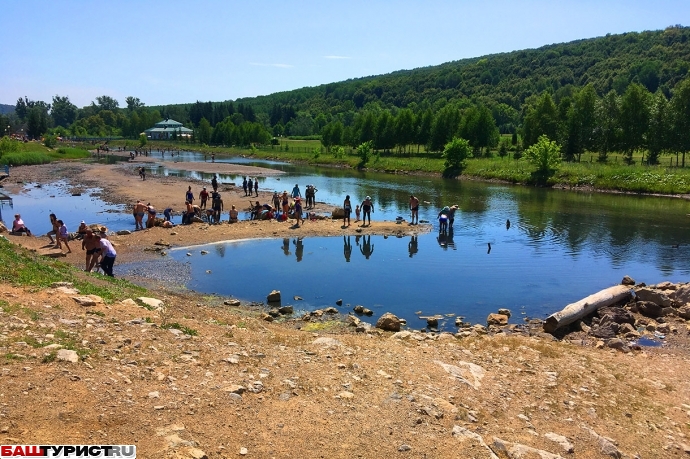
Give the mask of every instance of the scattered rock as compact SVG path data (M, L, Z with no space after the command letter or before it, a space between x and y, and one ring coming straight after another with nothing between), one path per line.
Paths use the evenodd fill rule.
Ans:
M354 398L354 394L350 392L346 391L342 391L344 392L341 392L337 395L334 397L341 399L350 399Z
M160 393L157 391L153 391L148 393L148 398L151 399L157 399L160 397Z
M650 288L641 288L637 290L636 289L635 293L639 301L645 301L654 303L662 307L668 307L672 306L672 302L670 298L664 293Z
M572 443L570 443L566 437L552 432L544 433L544 437L558 444L562 448L565 453L574 453L574 447Z
M320 337L315 340L311 343L314 344L329 346L341 346L342 344L341 342L336 339L328 337Z
M635 280L630 277L631 276L625 275L622 280L621 283L622 285L633 286L636 284Z
M615 445L613 440L600 435L592 429L585 426L581 426L583 430L587 431L593 437L598 441L600 448L601 453L608 456L618 459L622 457L621 453Z
M268 322L272 322L274 319L274 317L267 313L263 313L260 315L260 319Z
M125 235L130 235L133 233L129 230L119 230L114 234L122 236Z
M637 311L641 314L647 317L653 318L657 318L662 316L663 307L654 302L650 301L639 301L636 303Z
M447 364L440 361L435 361L433 362L439 365L454 378L461 382L469 385L475 389L479 389L481 381L485 375L485 370L480 366L470 362L459 361L454 365Z
M323 310L325 314L338 314L339 312L337 308L333 307L328 307Z
M429 317L426 319L427 325L428 327L437 328L438 326L438 318L434 317Z
M191 448L186 448L184 452L189 459L208 459L208 457L205 452L197 448L189 447Z
M608 307L600 308L597 312L598 316L601 318L601 322L608 321L612 321L619 324L627 323L633 325L635 322L635 318L630 312L623 308L613 306L615 307Z
M280 291L274 290L272 291L267 296L267 300L269 303L274 302L280 302L281 300L281 295Z
M221 389L225 392L241 395L242 394L246 391L246 387L245 387L241 385L234 384Z
M413 334L409 331L401 331L394 333L391 337L391 339L398 339L403 340L408 338Z
M488 456L491 459L500 459L491 449L485 442L481 435L471 431L467 428L455 425L452 430L452 436L457 439L463 442L468 441L472 441L477 443L483 448L487 450Z
M499 451L505 455L510 459L520 459L530 457L537 457L541 459L563 459L561 455L553 454L547 451L541 450L517 443L512 443L499 439L501 438L494 437L493 439L494 451Z
M78 304L85 307L94 306L98 304L94 299L89 296L76 296L71 298Z
M161 300L155 298L145 297L138 297L137 300L144 304L153 308L156 309L160 308L163 304L164 302Z
M511 312L509 309L505 308L501 308L497 310L498 314L506 315L509 319L511 316Z
M404 452L409 451L412 449L409 445L405 444L403 444L399 446L398 449L399 452Z
M289 305L285 306L283 306L277 309L279 313L284 315L293 314L294 311L293 306Z
M79 360L78 354L75 351L66 349L59 349L56 356L58 360L66 361L68 362L77 363Z
M207 250L201 250L200 253L201 255L205 255L209 253Z
M342 306L343 302L343 300L341 299L337 299L339 300L335 300L337 301L335 302L337 306Z
M245 447L241 447L239 453L241 455L247 455L248 453L248 449Z
M378 320L375 327L387 331L393 331L395 332L400 331L401 323L399 318L391 313L384 313Z
M492 313L488 315L487 320L487 325L504 326L508 324L508 320L509 318L507 315L501 314Z
M224 301L224 305L235 307L237 307L241 306L241 304L240 300L234 299L229 299L231 300L226 300Z

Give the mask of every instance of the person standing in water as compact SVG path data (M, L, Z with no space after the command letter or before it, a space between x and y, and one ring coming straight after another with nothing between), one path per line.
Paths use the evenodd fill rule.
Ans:
M374 207L370 196L366 196L365 200L361 203L361 208L363 216L362 221L363 222L361 226L366 226L367 216L369 217L369 225L371 225L371 215L374 211Z

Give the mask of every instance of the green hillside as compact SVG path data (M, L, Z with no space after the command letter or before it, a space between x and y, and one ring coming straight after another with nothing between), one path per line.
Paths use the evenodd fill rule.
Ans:
M415 111L430 108L435 112L449 103L457 102L460 106L479 103L490 108L498 126L505 132L520 123L523 104L532 96L548 90L558 100L590 82L600 97L614 89L620 96L632 82L640 83L651 92L661 89L668 98L674 86L687 75L690 68L690 28L676 26L660 31L633 32L545 46L537 49L524 50L461 60L430 67L399 71L389 74L356 79L233 101L253 108L255 114L268 114L270 127L291 122L304 124L304 114L309 115L314 122L319 115L342 117L346 125L354 113L366 108L379 109L411 108ZM180 108L189 110L195 103L183 106L155 107L164 112L182 114ZM304 129L302 125L298 135L317 134L316 129ZM208 120L214 115L205 110Z

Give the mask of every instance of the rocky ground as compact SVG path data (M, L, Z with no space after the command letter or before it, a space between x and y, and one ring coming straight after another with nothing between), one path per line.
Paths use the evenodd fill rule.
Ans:
M540 324L461 326L457 334L384 331L357 323L367 317L350 317L325 311L302 318L244 305L219 297L174 293L159 287L142 296L106 303L96 297L85 298L66 284L38 290L8 283L0 283L0 437L4 444L77 443L137 444L139 457L221 458L225 457L420 458L519 458L682 457L690 453L688 335L683 295L671 293L689 288L681 285L634 286L641 295L575 324L554 337L541 331ZM133 257L156 239L198 235L197 239L226 237L218 227L192 226L177 234L158 228L121 237L120 248ZM632 344L635 334L654 334L667 325L664 348L639 348ZM265 222L249 228L270 233L292 230ZM113 193L125 195L133 187L115 185L123 177L113 175ZM91 166L72 165L77 177ZM34 238L9 238L31 246ZM328 225L322 231L355 231ZM66 260L79 266L80 255ZM348 314L333 298L337 312ZM608 347L617 338L625 344ZM180 182L169 184L179 193ZM391 232L401 227L390 222ZM133 241L150 237L139 245Z

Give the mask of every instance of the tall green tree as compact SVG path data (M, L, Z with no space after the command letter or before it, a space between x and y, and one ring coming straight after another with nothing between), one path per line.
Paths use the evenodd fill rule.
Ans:
M145 106L145 104L141 102L139 98L131 96L127 96L125 100L127 107L127 109L131 112L132 112L140 108Z
M644 86L636 83L632 83L628 87L621 100L620 120L621 132L621 147L624 149L625 159L628 164L632 163L633 152L645 146L645 135L648 131L649 119L649 103L650 95Z
M49 128L47 111L45 107L35 106L28 109L27 122L27 134L29 138L36 139L40 138Z
M395 119L395 142L400 152L405 152L408 146L414 142L416 137L415 122L415 116L411 109L404 109L400 111Z
M106 95L96 97L97 107L98 111L104 110L108 110L115 111L119 106L119 102L113 98ZM92 105L96 105L93 103L92 101Z
M558 122L559 120L557 108L550 94L545 91L539 98L535 104L527 109L523 125L524 133L523 138L524 146L528 147L536 143L540 136L545 135L551 139L557 138L558 132Z
M474 152L480 152L482 148L494 147L498 142L500 135L491 111L486 107L481 105L472 107L466 111L461 123L459 132L461 137L468 140Z
M596 119L596 124L595 135L597 147L599 154L598 162L606 162L608 158L608 153L616 150L619 146L619 142L621 133L620 126L620 107L619 98L615 90L612 90L598 101L595 111Z
M52 116L55 126L60 126L67 127L73 123L76 119L78 114L78 108L70 101L68 96L63 97L55 95L52 100L51 116Z
M212 128L208 120L205 117L200 120L198 129L197 133L198 137L198 141L203 144L207 144L211 143Z
M432 126L434 117L431 109L427 109L417 116L418 120L416 134L417 151L419 154L419 149L420 145L426 145L430 142L431 130Z
M672 117L672 136L674 148L682 153L682 167L684 167L686 154L690 149L690 78L687 78L680 83L675 88L670 102Z
M646 135L648 151L647 160L648 164L658 164L660 156L669 146L672 122L669 109L669 103L663 92L659 90L653 95L650 107L650 112L648 130Z
M443 151L446 145L457 133L460 127L461 117L459 109L452 105L446 105L435 116L431 129L428 146L429 151Z

